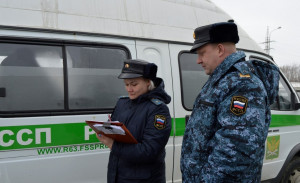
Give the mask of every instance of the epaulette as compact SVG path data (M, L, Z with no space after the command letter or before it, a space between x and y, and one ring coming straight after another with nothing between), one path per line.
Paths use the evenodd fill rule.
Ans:
M152 101L155 105L159 105L163 103L164 103L164 102L156 98L152 98L154 99L151 99L151 103Z
M253 73L251 65L246 61L246 62L240 62L234 65L235 68L240 72L239 75L240 78L251 78Z
M120 96L119 99L123 99L130 98L128 96Z

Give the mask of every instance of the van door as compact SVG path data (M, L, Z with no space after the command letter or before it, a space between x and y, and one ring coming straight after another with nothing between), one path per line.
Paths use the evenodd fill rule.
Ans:
M109 149L98 140L93 131L85 124L85 120L107 120L107 114L111 113L119 96L127 94L122 81L117 78L126 59L130 58L130 53L135 53L135 49L127 49L134 45L134 41L127 40L126 47L119 44L109 44L72 41L43 40L25 39L19 40L15 39L11 40L1 40L0 47L0 86L1 90L0 101L0 182L18 183L22 182L67 183L65 182L79 183L90 182L88 183L106 182Z
M174 176L173 178L174 182L181 182L180 160L182 139L185 129L186 123L192 110L194 102L202 87L206 81L208 77L205 73L201 65L196 64L197 55L189 52L191 46L187 45L174 44L170 44L170 55L172 67L172 71L174 96L174 110L175 112L174 117L175 139L174 138L175 145L174 160L175 158L174 167Z
M285 76L281 75L279 85L279 90L278 97L276 101L271 107L272 111L271 112L272 116L268 136L266 141L264 163L262 171L262 180L267 180L273 178L277 176L281 169L288 169L283 165L287 166L293 158L292 154L300 153L299 147L300 139L300 110L294 108L293 104L294 102L299 103L299 100L292 88L284 77ZM291 97L294 92L296 98ZM299 163L297 166L299 167ZM298 148L295 147L298 146Z
M171 66L169 54L168 44L159 42L145 41L137 40L136 42L137 58L140 59L148 61L154 63L158 66L157 77L159 77L163 78L166 92L172 97L171 103L169 104L168 105L172 119L174 119L174 98L173 89L172 91L173 86L171 72L172 67ZM172 127L172 131L168 142L166 148L166 159L165 157L166 165L166 176L167 182L172 182L173 164L174 141L174 124Z

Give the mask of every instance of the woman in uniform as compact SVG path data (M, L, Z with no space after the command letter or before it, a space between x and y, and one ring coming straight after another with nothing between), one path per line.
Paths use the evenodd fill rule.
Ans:
M127 128L139 143L135 144L130 144L118 142L110 138L103 135L96 135L100 141L111 149L108 166L108 173L107 175L108 183L164 183L166 182L165 173L165 147L169 139L171 128L171 119L169 110L166 104L170 103L171 97L165 92L163 80L156 77L157 65L141 60L126 60L122 72L118 78L124 79L125 87L128 93L128 97L122 97L119 99L112 115L112 120L124 123Z

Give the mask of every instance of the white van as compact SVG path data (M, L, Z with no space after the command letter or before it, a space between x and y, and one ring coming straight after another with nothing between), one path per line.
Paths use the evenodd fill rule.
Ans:
M198 26L227 20L231 18L208 0L153 0L149 1L133 0L111 0L107 1L79 0L66 1L62 0L26 0L28 1L16 0L12 1L0 1L0 183L93 183L106 182L106 177L109 149L97 140L91 129L85 124L84 120L105 120L112 111L119 96L126 95L123 82L117 78L125 59L136 58L147 60L158 64L158 76L165 80L166 90L173 99L168 106L172 116L172 131L166 148L167 182L181 182L180 163L181 146L186 120L191 113L194 100L207 78L201 66L196 64L196 55L189 53L193 40L193 30ZM267 140L262 177L263 181L278 181L284 178L284 182L295 182L300 179L300 122L299 97L282 73L281 75L279 96L276 104L272 106L272 120ZM264 53L258 45L239 27L240 41L237 47L245 52L248 58L269 62L273 62L272 58Z

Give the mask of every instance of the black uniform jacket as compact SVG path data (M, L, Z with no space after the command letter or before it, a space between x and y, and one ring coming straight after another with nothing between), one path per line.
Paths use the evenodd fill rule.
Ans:
M168 107L165 105L171 102L171 97L165 92L163 80L158 77L155 82L155 86L158 86L153 90L136 98L138 99L131 100L127 97L120 98L116 106L112 116L112 120L124 123L128 129L137 140L139 144L129 144L117 142L115 140L110 154L108 166L108 183L112 183L116 182L121 183L149 182L154 183L166 182L165 177L165 146L169 139L171 128L171 119Z

